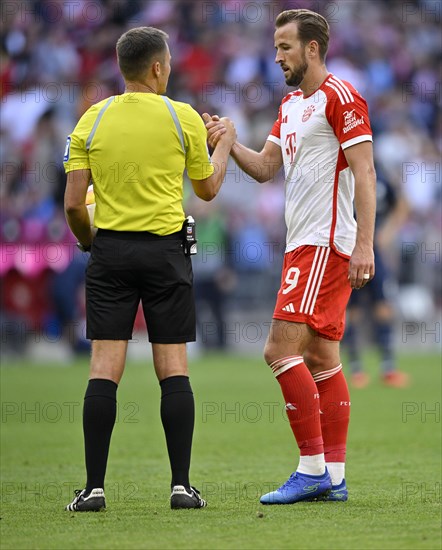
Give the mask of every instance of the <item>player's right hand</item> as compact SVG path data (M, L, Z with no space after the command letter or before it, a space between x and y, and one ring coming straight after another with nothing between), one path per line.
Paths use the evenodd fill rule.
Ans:
M220 138L220 140L228 142L231 149L237 138L236 130L234 124L230 119L226 117L222 117L220 120L224 125L226 131Z

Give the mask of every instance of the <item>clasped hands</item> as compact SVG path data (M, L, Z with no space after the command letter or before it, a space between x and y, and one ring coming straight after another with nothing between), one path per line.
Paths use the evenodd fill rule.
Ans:
M225 141L232 147L237 138L236 130L234 124L229 118L225 117L220 118L218 115L214 115L210 116L207 112L202 115L208 133L207 138L210 147L214 149L220 141Z

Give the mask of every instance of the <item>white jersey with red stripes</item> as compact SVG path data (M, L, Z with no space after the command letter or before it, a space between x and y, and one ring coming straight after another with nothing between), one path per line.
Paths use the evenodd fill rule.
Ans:
M330 246L339 254L349 257L353 251L356 235L356 222L353 215L354 179L343 152L348 147L366 141L373 141L366 102L349 83L329 74L323 83L312 95L305 97L300 90L288 94L282 101L277 118L268 139L281 147L286 180L286 202L285 215L287 227L286 253L302 245Z

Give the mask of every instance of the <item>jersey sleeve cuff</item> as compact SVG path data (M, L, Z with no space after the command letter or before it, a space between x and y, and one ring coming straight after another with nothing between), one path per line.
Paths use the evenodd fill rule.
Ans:
M344 150L349 147L363 142L368 141L372 142L373 140L372 135L368 134L366 135L356 136L356 137L342 143L341 144L341 148Z
M66 174L72 171L79 170L87 169L90 170L90 165L87 163L77 162L71 165L64 165L65 172Z
M187 169L187 174L190 179L198 180L199 181L205 179L209 177L214 173L215 169L211 161L203 164L201 168L197 169L190 169L192 170Z
M281 147L281 141L280 139L276 137L271 134L270 134L267 139L267 140L272 142Z

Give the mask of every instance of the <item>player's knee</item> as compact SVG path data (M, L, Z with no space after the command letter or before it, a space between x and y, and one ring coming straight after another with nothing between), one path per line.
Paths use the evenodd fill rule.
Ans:
M266 342L264 349L263 355L265 360L268 365L272 364L275 361L280 358L280 351L279 351L277 346L276 346L271 342Z
M306 351L303 356L305 363L311 371L320 372L321 370L325 370L326 364L323 357L319 354L314 351Z

